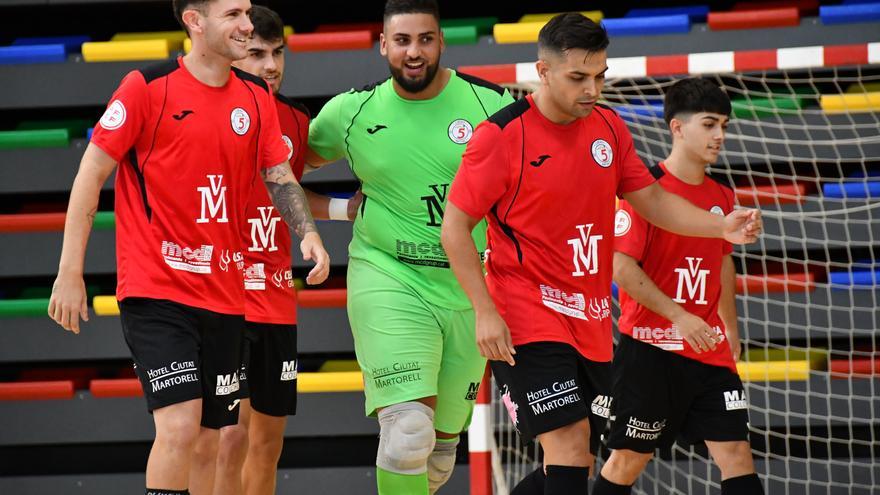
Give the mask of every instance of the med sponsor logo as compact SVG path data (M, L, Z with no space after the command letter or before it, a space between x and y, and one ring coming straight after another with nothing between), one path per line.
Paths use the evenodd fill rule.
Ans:
M591 411L594 415L606 418L610 417L611 404L613 400L613 397L604 395L597 395L591 404Z
M539 287L541 292L542 302L545 306L564 315L584 320L589 320L588 316L584 312L586 308L586 299L582 293L575 293L569 294L562 290L542 284Z
M422 380L420 363L416 361L408 362L396 362L389 366L371 369L371 373L374 381L374 385L378 388L383 388Z
M744 390L724 391L724 399L727 411L736 410L747 409L748 407L746 396Z
M213 253L213 246L207 245L203 245L199 248L194 249L187 247L182 247L178 244L170 241L163 241L161 247L161 253L167 265L174 269L193 273L206 274L211 274L211 264Z
M667 328L633 327L632 335L634 339L650 344L665 350L676 351L684 350L684 342L676 325ZM725 340L725 336L720 326L711 327L715 331L719 344Z
M199 381L197 370L194 361L173 361L167 366L150 370L146 370L148 378L150 382L152 392L155 392L184 383L197 382Z
M266 284L265 285L266 277L264 263L256 263L244 269L244 284L245 290L265 290Z
M239 380L239 373L234 373L222 375L217 375L217 384L215 394L218 395L228 395L238 391L240 387Z
M640 420L637 418L630 416L627 423L626 436L636 439L653 441L659 438L666 423L666 419L659 421L650 422Z
M419 243L398 239L396 240L397 259L404 263L422 266L429 266L441 268L449 268L449 263L441 244L437 243L419 242Z
M280 379L282 381L292 381L297 379L298 369L297 360L291 360L282 362L282 369Z
M562 382L555 382L549 387L544 388L526 393L526 397L534 415L538 415L581 401L581 397L577 391L578 387L574 379L570 379Z

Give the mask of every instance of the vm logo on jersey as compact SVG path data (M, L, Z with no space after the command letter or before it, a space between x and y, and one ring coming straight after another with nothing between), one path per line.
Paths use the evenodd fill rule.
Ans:
M742 390L724 391L724 399L727 411L734 410L747 409L748 406L744 389Z
M227 395L239 391L239 384L238 373L231 373L233 374L217 375L216 395Z
M196 187L201 196L201 213L196 223L208 223L211 219L215 219L219 223L228 223L226 208L226 191L227 187L222 185L223 175L207 175L210 186Z
M443 208L448 191L449 184L436 184L428 186L432 189L432 194L426 196L422 196L420 199L426 203L427 211L428 209L429 220L426 224L427 226L440 227L444 213Z
M282 362L282 369L280 377L280 381L291 381L297 379L297 362L298 361L294 360Z
M275 234L277 223L282 219L272 216L273 206L266 207L258 207L259 214L259 218L250 218L247 220L251 227L251 236L252 244L248 249L249 252L261 252L265 251L272 252L279 250L275 243Z
M579 232L579 237L567 240L568 244L572 246L574 270L572 272L572 276L583 276L587 273L592 274L598 273L598 241L603 239L603 235L590 235L594 224L576 225Z
M465 400L469 400L471 401L476 400L480 385L480 383L476 382L471 382L469 385L467 394L465 396Z
M674 270L678 275L678 284L675 298L672 300L678 303L685 303L686 301L683 297L683 292L686 288L688 294L688 298L698 305L707 305L705 298L706 280L710 271L699 269L704 258L686 257L688 268L677 268Z

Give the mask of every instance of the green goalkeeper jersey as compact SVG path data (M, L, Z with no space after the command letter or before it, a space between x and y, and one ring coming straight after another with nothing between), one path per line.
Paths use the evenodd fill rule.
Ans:
M326 160L347 159L354 174L361 181L364 203L354 223L350 257L367 261L414 288L430 303L450 309L465 309L471 305L456 280L440 242L440 227L450 186L459 167L464 150L478 124L514 100L503 88L473 77L452 71L448 83L436 97L426 100L408 100L397 95L390 78L378 84L338 95L327 103L309 126L309 147ZM484 252L486 243L484 219L474 230L473 237L480 252Z

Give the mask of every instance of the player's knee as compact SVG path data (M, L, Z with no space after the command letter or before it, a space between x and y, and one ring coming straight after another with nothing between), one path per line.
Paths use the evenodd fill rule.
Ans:
M156 418L156 439L161 445L174 450L187 451L191 451L195 449L200 438L201 427L199 418L188 414L166 411L160 418Z
M608 460L602 468L602 473L603 477L618 484L629 485L633 484L640 474L645 468L653 456L653 453L641 453L626 449L617 449L612 452Z
M457 447L460 439L456 438L452 441L437 441L432 452L429 456L427 465L428 473L429 490L431 494L435 493L441 487L445 484L452 475L455 465Z
M428 458L434 446L435 436L433 421L433 409L419 402L406 402L387 407L381 410L378 415L380 426L380 439L377 457L377 466L387 471L402 474L420 474L426 471Z
M589 423L585 419L539 435L538 437L545 452L545 460L547 464L575 466L586 465L590 462L589 448L590 444L590 430Z
M712 445L711 454L722 473L722 478L738 476L754 472L754 464L750 444L745 441L735 441L733 442L717 442Z
M234 425L225 427L220 430L220 437L218 453L218 460L222 463L228 461L233 461L244 458L248 449L248 431L247 427L241 424Z
M280 457L283 446L283 433L279 435L252 435L250 439L250 444L248 452L248 456L256 463L262 465L276 465Z

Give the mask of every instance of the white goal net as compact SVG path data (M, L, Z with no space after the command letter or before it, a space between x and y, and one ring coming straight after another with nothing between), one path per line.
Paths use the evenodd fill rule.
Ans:
M880 446L880 199L880 65L701 75L717 82L732 99L734 111L721 157L710 173L735 187L740 206L758 206L764 214L765 233L757 244L734 250L740 285L737 298L740 332L745 348L740 368L750 405L751 443L758 473L768 494L880 494ZM652 165L669 155L671 142L662 114L662 93L676 78L609 79L603 92L604 100L627 121L642 159ZM642 494L707 494L720 492L720 472L709 462L705 446L676 447L657 453L633 491ZM495 443L495 493L505 493L541 462L538 446L520 444L495 389L492 408ZM535 87L521 84L511 86L523 95Z

